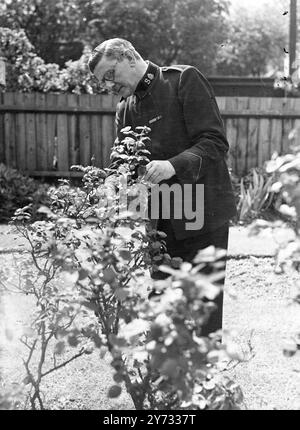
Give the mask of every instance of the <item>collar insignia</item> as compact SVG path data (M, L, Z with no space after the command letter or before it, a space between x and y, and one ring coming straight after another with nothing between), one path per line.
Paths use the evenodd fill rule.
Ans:
M157 71L157 67L149 61L148 67L144 75L138 84L134 94L138 95L140 99L141 98L145 95L148 89L152 84L154 82Z

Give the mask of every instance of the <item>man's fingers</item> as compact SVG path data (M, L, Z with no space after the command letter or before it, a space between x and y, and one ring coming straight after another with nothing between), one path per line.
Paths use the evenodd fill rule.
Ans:
M155 167L153 166L151 166L147 171L145 175L145 179L147 180L151 180L150 179L155 173L157 173Z
M146 168L147 172L152 166L153 168L153 161L149 162L146 166Z
M154 183L158 183L161 176L162 175L158 172L157 172L153 174L152 174L149 180L150 182Z
M157 183L161 182L162 179L161 179L160 175L156 176L151 182L154 184L159 184Z
M150 174L157 170L155 166L154 165L150 166L147 170L147 173Z
M152 182L154 178L154 174L150 174L152 175L148 175L145 179L150 182Z
M148 177L149 177L156 172L156 171L155 167L151 166L153 167L150 167L150 169L146 171L145 176Z
M160 173L158 172L154 172L149 176L149 180L152 182L160 176Z
M146 180L155 184L157 184L163 180L164 178L164 171L162 170L162 166L157 163L154 160L146 165L146 169L145 180Z

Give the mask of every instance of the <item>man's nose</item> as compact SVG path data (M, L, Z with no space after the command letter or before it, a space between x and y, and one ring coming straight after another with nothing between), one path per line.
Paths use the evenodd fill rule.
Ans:
M113 89L115 85L114 81L105 81L105 86L108 90L112 90Z
M116 86L114 82L112 81L107 81L105 85L105 89L110 93L112 93L116 92Z

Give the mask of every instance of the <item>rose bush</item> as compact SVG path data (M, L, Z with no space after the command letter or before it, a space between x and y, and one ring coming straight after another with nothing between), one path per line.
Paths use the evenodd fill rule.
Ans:
M36 316L29 331L24 334L23 341L29 352L24 362L26 373L24 381L30 388L29 396L32 409L44 409L41 385L43 378L84 354L91 354L97 349L102 357L110 353L115 383L108 390L108 397L117 398L125 387L136 409L239 409L243 401L242 391L234 382L224 377L222 372L228 359L241 359L227 334L222 344L219 332L203 337L200 331L215 306L213 300L220 291L217 281L224 277L224 253L211 248L200 252L192 265L167 255L164 233L146 228L144 219L138 211L134 213L119 199L125 194L130 197L129 202L135 197L138 184L147 185L139 168L148 162L146 146L148 128L141 127L134 131L128 127L123 130L125 137L122 143L114 148L115 167L113 172L91 167L74 166L84 173L82 188L71 188L68 181L62 181L59 187L49 191L50 204L39 209L49 220L26 224L31 215L26 207L17 211L14 218L15 227L30 243L31 263L22 269L23 291L37 299ZM105 181L111 172L119 189L111 196L105 195ZM168 279L153 282L148 274L159 269L169 275ZM153 287L162 293L149 299ZM212 267L209 275L202 272L208 265Z

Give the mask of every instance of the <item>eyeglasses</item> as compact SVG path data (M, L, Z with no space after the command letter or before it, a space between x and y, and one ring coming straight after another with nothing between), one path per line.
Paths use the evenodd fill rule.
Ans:
M114 67L106 72L103 77L99 84L101 88L106 89L111 88L115 80L115 72L117 64L118 61L117 61Z
M113 82L115 79L115 67L114 69L107 71L104 75L100 83L105 85L107 81L108 82Z

